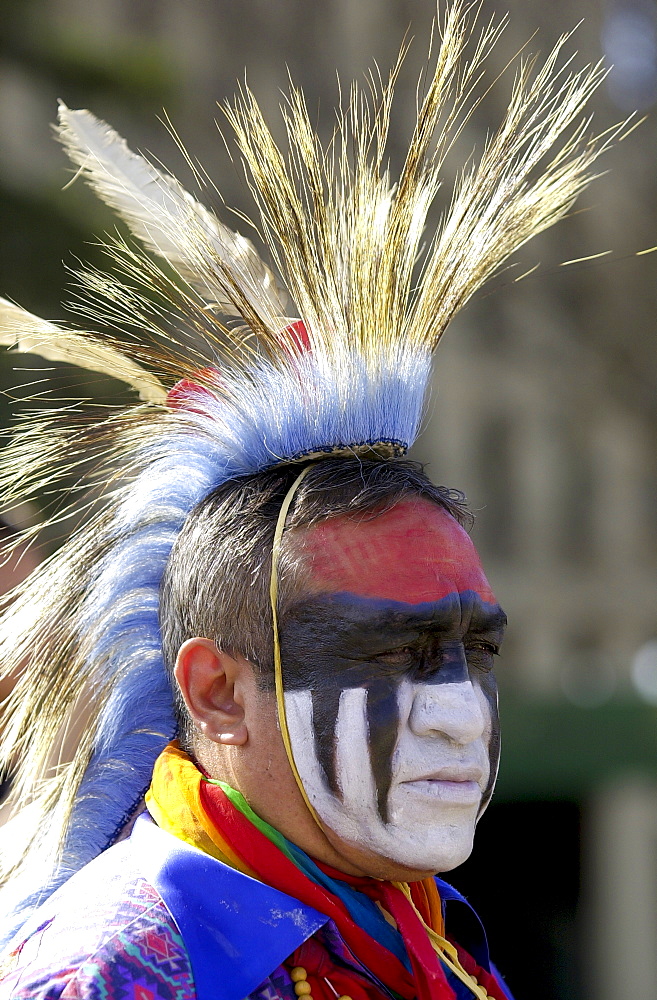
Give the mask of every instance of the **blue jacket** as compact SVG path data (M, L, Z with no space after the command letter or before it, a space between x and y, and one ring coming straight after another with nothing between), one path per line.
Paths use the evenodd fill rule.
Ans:
M336 926L325 915L291 897L238 872L163 831L144 815L138 819L130 839L109 849L75 875L35 912L0 959L0 1000L186 1000L297 1000L283 961L314 933L331 952L340 940ZM478 919L462 896L441 880L438 887L447 909L464 905L472 916L470 940L459 940L481 966L490 969L485 933ZM457 997L473 997L460 983L450 981ZM376 982L375 977L354 959L354 971Z

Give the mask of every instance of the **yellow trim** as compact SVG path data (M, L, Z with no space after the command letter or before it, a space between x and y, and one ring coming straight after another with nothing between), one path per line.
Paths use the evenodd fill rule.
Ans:
M411 905L427 933L435 952L448 967L470 990L478 1000L490 1000L489 995L485 989L478 983L474 977L467 973L460 963L456 949L448 940L439 934L426 924L412 899L409 886L402 882L393 882L392 884L401 890Z
M306 805L318 826L322 828L319 818L307 795L297 768L293 755L287 722L284 697L280 643L277 609L278 589L278 566L282 537L289 508L296 491L312 465L307 465L294 481L287 493L279 513L273 540L270 583L270 600L272 616L274 669L277 708L280 730L288 760L296 782Z

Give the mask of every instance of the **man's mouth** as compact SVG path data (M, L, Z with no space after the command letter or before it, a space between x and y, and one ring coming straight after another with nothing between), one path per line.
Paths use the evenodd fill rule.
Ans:
M415 793L440 801L450 802L455 804L474 805L478 804L481 798L482 790L481 784L484 776L481 768L444 768L434 773L423 775L415 779L402 782L402 786Z

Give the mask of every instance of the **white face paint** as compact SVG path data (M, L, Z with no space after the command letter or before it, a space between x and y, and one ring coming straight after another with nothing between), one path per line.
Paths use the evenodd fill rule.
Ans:
M383 819L378 808L376 782L371 761L367 711L367 689L358 686L341 691L335 733L335 776L340 795L331 792L316 752L311 691L303 690L285 693L286 712L294 758L307 795L322 821L345 842L411 868L426 871L447 871L463 862L469 856L484 791L489 791L491 718L489 702L479 685L471 681L426 684L405 679L398 686L399 731L392 759L392 778L387 799L388 822Z
M464 861L471 851L475 824L490 796L498 757L499 733L493 664L502 639L506 619L490 589L472 542L457 522L445 510L421 498L408 498L376 517L338 517L316 524L304 538L304 555L311 570L312 587L287 613L281 635L286 713L295 763L308 798L324 824L346 843L406 867L424 872L447 871Z

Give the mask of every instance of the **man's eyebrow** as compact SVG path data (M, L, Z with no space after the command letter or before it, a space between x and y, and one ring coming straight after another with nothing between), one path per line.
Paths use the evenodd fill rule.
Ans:
M396 609L391 613L390 609L363 609L363 616L358 620L353 620L348 623L343 621L348 631L375 634L382 640L391 639L405 634L411 642L434 633L459 628L460 610L458 603L450 604L437 603L425 604L414 609ZM468 635L488 635L501 641L507 625L507 617L500 605L490 605L478 602L472 610L471 616L464 633Z
M499 605L493 606L482 605L476 606L473 612L468 631L472 632L495 631L504 631L507 625L507 617L504 611Z
M420 633L442 625L447 626L458 621L460 615L458 600L433 602L414 606L387 599L365 598L345 592L313 595L309 598L298 602L286 615L285 624L293 627L303 625L314 633L334 628L336 639L339 633L344 636L357 633L365 634L392 635L396 633Z
M459 616L459 601L453 594L434 602L429 602L413 605L388 599L360 598L353 594L332 594L329 599L332 606L345 611L347 618L353 618L354 624L375 627L388 626L393 627L422 628L429 627L438 620L442 619L446 621Z
M468 623L467 628L468 632L502 632L506 625L506 615L499 605L486 602L476 593L450 595L437 601L413 605L388 599L361 597L348 592L314 595L309 600L299 602L296 607L297 612L302 610L303 617L314 609L316 614L315 627L321 622L328 626L333 623L339 625L344 634L352 631L391 634L402 632L424 633L439 628L458 626L464 616ZM295 617L293 609L291 619Z
M506 616L500 605L487 602L477 592L470 591L459 594L454 593L438 600L413 605L387 598L362 597L349 592L325 593L306 595L285 613L282 624L288 642L302 630L306 637L325 638L330 634L334 642L355 641L358 636L369 644L394 643L398 641L411 643L438 632L464 629L464 634L477 635L487 634L501 641L506 623Z

